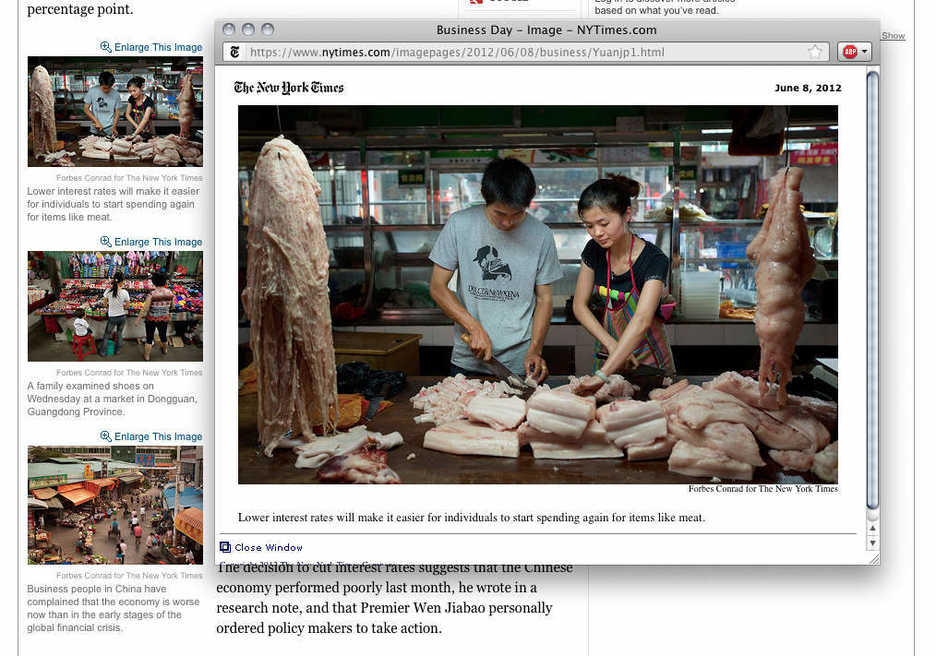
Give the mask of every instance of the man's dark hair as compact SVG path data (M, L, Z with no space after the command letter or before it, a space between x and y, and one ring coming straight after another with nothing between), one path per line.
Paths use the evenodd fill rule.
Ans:
M499 202L511 208L527 208L536 194L536 186L534 177L529 167L514 158L495 158L488 163L485 169L481 185L481 193L487 205Z
M154 271L151 276L151 281L155 287L162 287L166 285L168 280L167 274L160 271Z
M98 77L98 81L99 85L104 86L113 86L115 79L114 75L109 72L105 71L100 73Z

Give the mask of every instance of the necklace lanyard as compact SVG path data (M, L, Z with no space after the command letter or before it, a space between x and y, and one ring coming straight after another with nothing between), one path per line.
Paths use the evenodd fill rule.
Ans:
M607 305L608 309L612 309L611 280L611 271L610 248L606 252L607 271L606 288L608 291L608 298ZM635 238L632 234L628 257L629 270L632 283L632 293L636 291L636 285L633 271L632 252Z

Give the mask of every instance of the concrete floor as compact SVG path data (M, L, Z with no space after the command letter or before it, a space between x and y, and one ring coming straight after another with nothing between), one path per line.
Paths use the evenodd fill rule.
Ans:
M125 564L142 564L146 551L144 543L151 532L151 527L149 521L150 512L148 512L143 524L143 533L140 546L136 548L135 541L131 536L128 520L119 518L122 535L128 546ZM54 526L49 526L50 541L62 547L63 555L73 557L74 561L80 563L83 559L83 555L77 552L76 545L78 534L77 528ZM111 520L103 519L95 523L96 531L94 538L94 553L105 556L111 564L116 564L116 540L108 537ZM152 488L143 495L150 497L158 497L159 490ZM129 498L129 494L121 498Z
M53 336L37 331L31 331L28 340L28 361L33 362L78 362L78 358L72 352L71 342L56 341ZM157 344L153 348L151 355L151 362L201 362L203 358L203 348L192 345L177 347L169 346L168 353L163 354ZM143 361L143 345L134 340L124 341L121 352L112 356L103 357L98 354L86 355L83 362L138 362Z

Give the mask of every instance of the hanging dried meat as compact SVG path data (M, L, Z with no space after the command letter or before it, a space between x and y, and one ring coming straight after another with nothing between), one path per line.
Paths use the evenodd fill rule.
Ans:
M769 208L761 229L746 249L747 256L758 265L755 274L758 303L754 321L761 348L761 359L758 379L761 398L767 396L770 384L776 380L778 386L777 399L780 405L786 404L786 384L792 379L792 362L793 352L804 323L805 307L801 298L802 290L815 269L815 261L800 206L802 194L799 190L803 175L802 168L785 168L770 179L768 192Z
M30 86L30 116L33 139L33 156L39 158L56 151L56 126L54 112L54 99L51 79L46 69L42 66L36 66L33 71Z
M183 77L181 85L181 90L178 98L180 131L179 136L185 139L189 138L194 115L195 96L190 73Z
M334 432L337 413L337 384L327 283L329 255L317 200L321 190L302 151L293 143L281 137L265 143L256 164L249 201L251 211L247 243L247 283L242 298L251 322L251 343L258 381L258 428L261 444L269 455L283 436L289 429L307 439L314 439L313 426L323 424L326 435Z

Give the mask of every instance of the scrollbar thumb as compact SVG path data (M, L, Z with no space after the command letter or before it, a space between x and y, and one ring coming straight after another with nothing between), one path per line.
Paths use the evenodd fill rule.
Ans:
M878 303L879 276L878 267L878 233L879 133L879 72L871 71L867 77L867 240L868 308L867 341L867 509L876 511L879 506L879 433L878 410L878 342L879 326Z

